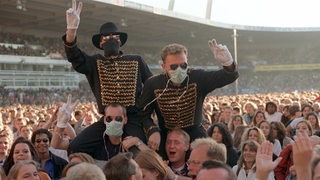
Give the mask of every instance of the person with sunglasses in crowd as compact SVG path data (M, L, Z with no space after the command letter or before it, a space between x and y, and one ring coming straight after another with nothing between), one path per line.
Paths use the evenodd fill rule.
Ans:
M162 66L164 73L150 78L146 81L143 88L143 92L141 96L141 103L139 103L139 107L145 131L147 135L149 142L148 142L152 149L158 149L160 146L159 153L165 158L165 148L166 136L169 129L180 128L186 131L190 136L191 143L194 139L207 136L205 129L201 125L203 120L202 111L203 103L206 96L215 89L225 86L235 81L239 75L234 61L229 51L225 45L217 44L215 39L209 41L209 46L214 55L215 59L224 67L219 70L209 70L189 68L188 59L188 52L186 47L180 44L169 44L162 49L161 57L163 62ZM150 117L154 110L157 114L159 127L154 123ZM157 128L161 129L160 133Z
M35 131L34 131L31 138L31 141L34 146L36 151L39 158L39 162L42 170L43 169L49 175L52 180L56 179L60 179L62 171L64 168L68 163L66 160L56 155L49 150L50 145L52 138L52 134L46 129L39 129Z
M103 115L106 105L113 103L118 103L124 105L127 111L128 122L124 128L124 136L130 136L140 138L144 143L147 140L140 121L137 116L137 101L141 94L143 84L152 74L145 61L138 55L124 55L120 48L126 43L128 36L126 32L119 32L114 22L107 22L101 25L99 33L92 36L92 42L95 47L104 52L102 54L89 55L77 47L77 31L80 21L80 15L82 8L82 1L77 4L76 0L72 0L72 7L66 11L67 30L65 35L62 38L64 42L65 50L68 59L75 71L85 75L97 102L99 114ZM85 130L76 137L83 140L90 139L93 141L99 141L100 136L102 136L105 130L105 126L103 122L105 118L101 116L100 123L95 123L85 129Z

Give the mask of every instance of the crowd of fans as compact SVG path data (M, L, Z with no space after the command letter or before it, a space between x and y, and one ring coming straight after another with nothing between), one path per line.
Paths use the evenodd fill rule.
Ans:
M319 137L320 133L319 120L320 91L310 91L285 93L247 94L228 96L208 96L203 107L204 127L208 133L208 137L189 142L187 134L181 128L169 132L166 147L168 155L168 163L164 163L159 155L152 150L145 149L142 154L119 154L108 162L114 165L107 164L104 168L104 173L95 165L96 161L89 155L85 153L67 154L67 146L52 145L52 141L58 135L54 132L57 109L61 102L66 100L68 94L73 94L73 101L78 98L80 102L75 108L69 122L72 128L70 132L66 131L62 137L70 141L84 129L96 121L100 115L95 110L95 103L92 96L88 96L89 93L82 90L48 90L42 89L37 91L29 90L23 90L1 89L1 103L0 144L6 144L0 147L0 162L3 162L4 176L12 177L18 165L31 164L33 171L37 171L38 176L54 179L62 177L69 180L68 173L72 174L73 167L84 168L83 172L86 176L94 171L98 179L109 177L113 167L124 160L135 161L142 170L143 177L155 176L159 179L180 179L197 176L202 170L200 168L202 163L220 163L219 167L224 167L230 171L229 175L239 179L252 179L257 178L258 148L269 140L273 145L273 159L281 158L276 161L278 165L267 175L267 179L283 179L296 176L299 172L295 166L295 160L288 156L294 149L294 136L307 133L307 139L313 144L307 152L318 152L320 142ZM21 151L19 144L25 144L31 154L30 158L20 158L26 160L17 163L11 153ZM62 164L55 164L50 168L41 163L40 169L36 162L46 162L45 153L53 153ZM123 171L127 171L121 166L117 170L121 172L117 176L124 176ZM139 171L133 171L130 175L139 176ZM160 171L152 175L146 171ZM205 151L203 151L203 146L208 146ZM87 162L78 167L80 162ZM160 169L152 169L153 165ZM207 154L204 158L201 154ZM299 167L301 162L297 160ZM128 143L124 143L125 148ZM311 169L311 164L307 166ZM187 151L191 152L188 156ZM317 159L316 154L313 158Z

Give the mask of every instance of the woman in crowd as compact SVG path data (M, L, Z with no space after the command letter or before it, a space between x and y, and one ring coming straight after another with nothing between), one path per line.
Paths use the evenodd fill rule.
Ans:
M281 147L282 149L288 145L289 144L293 142L293 140L289 137L287 136L285 126L280 122L278 122L274 121L270 123L272 128L271 129L271 134L274 138L278 139L281 145Z
M9 153L8 157L4 163L3 168L7 176L9 172L9 171L14 164L21 160L33 160L37 161L38 159L37 153L34 147L31 142L22 137L18 137L13 143Z
M257 142L259 144L260 144L265 141L266 141L266 139L262 131L262 130L257 127L251 127L247 129L246 130L243 134L242 139L241 141L244 142L248 140L253 140Z
M290 116L289 109L289 105L287 105L282 108L282 114L280 122L284 124L284 125L288 123L289 120L290 122L289 114Z
M258 148L259 144L256 141L252 140L247 140L242 143L241 154L237 165L236 165L232 168L235 173L237 176L237 180L255 180L256 178L256 169L255 162ZM272 180L275 178L274 177L273 173L270 173L269 176L268 180Z
M279 180L284 180L289 177L294 176L294 174L290 174L292 169L292 166L294 166L294 164L292 156L292 144L290 144L284 148L281 152L279 156L280 157L282 157L282 159L278 165L274 170L276 179ZM296 133L303 133L308 134L309 137L312 136L313 132L311 124L307 121L305 120L301 120L296 126Z
M236 128L240 125L246 125L246 123L241 115L236 115L234 116L233 116L231 120L228 124L228 128L230 133L231 133L232 137L234 137L234 133Z
M306 113L305 120L309 121L309 122L311 125L313 129L315 135L319 135L320 133L319 118L315 112L311 112L307 114Z
M252 123L253 119L254 116L256 111L257 111L257 107L255 103L250 101L247 101L243 106L243 110L244 114L243 117L246 122L247 125L250 125Z
M261 111L257 111L253 117L252 121L250 125L251 127L256 126L257 126L257 124L263 120L266 120L265 114Z
M211 125L207 132L208 136L210 137L218 143L222 143L226 146L227 154L227 164L231 166L232 167L236 164L238 160L238 156L237 152L233 146L233 140L231 135L227 128L224 124L220 123L213 123L215 124Z
M143 179L154 180L163 180L165 179L167 175L167 171L166 166L163 161L162 159L155 151L151 150L146 150L139 153L138 153L134 160L135 160L140 167L142 171L143 177Z
M272 127L270 123L271 122L269 122L265 120L264 120L259 123L258 123L257 127L260 128L265 136L266 140L271 141L269 142L273 143L273 154L276 154L274 155L279 156L282 149L281 144L278 139L275 138L272 134Z
M8 180L26 180L24 179L33 180L40 180L38 165L35 161L31 160L22 160L13 165L10 171L8 176Z

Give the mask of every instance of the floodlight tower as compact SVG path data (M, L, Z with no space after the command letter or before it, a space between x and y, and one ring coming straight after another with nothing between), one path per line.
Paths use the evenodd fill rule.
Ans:
M232 35L234 43L234 61L236 65L238 64L237 57L237 39L238 35L237 33L237 29L233 29L233 33ZM239 92L238 87L238 78L235 82L235 88L236 94L237 96Z

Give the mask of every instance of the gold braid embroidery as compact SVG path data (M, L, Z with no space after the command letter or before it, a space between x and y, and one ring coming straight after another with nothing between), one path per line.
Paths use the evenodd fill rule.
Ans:
M186 87L176 88L167 88L165 92L157 101L159 107L165 122L165 127L169 129L178 128L183 128L188 127L194 125L194 120L196 104L197 95L196 91L198 86L194 83L188 85L187 91L178 101L178 99L186 89ZM156 98L164 90L162 89L156 89L155 92Z
M97 67L99 76L101 93L101 97L102 105L105 106L111 103L120 103L126 107L135 105L136 94L136 90L138 71L138 61L115 61L111 63L109 61L97 60Z

